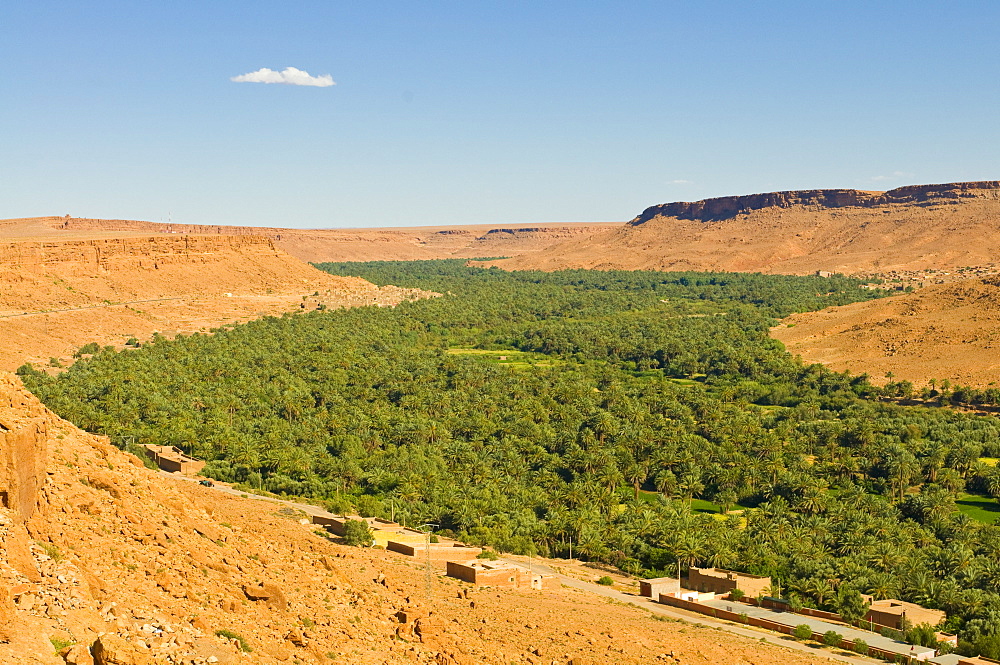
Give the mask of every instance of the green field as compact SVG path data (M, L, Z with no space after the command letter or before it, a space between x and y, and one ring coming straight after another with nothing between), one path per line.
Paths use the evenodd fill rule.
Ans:
M960 512L977 521L987 524L996 524L1000 519L1000 503L994 498L986 496L973 494L964 494L955 502Z
M464 355L475 356L488 361L518 369L527 369L533 366L545 367L557 364L555 360L542 354L505 349L499 350L490 350L471 348L448 348L447 353L451 355Z

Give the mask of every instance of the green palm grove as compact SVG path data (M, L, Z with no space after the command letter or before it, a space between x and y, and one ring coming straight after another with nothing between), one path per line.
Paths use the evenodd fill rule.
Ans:
M209 461L205 474L277 493L322 499L334 510L440 524L440 532L505 551L581 557L611 563L632 574L657 574L692 565L722 566L775 577L800 603L832 609L861 592L910 600L948 611L950 628L961 629L963 650L1000 656L1000 528L974 521L955 509L961 492L1000 492L1000 475L979 458L1000 456L997 420L939 408L898 406L862 378L801 363L766 334L777 317L876 296L851 279L727 274L563 271L555 273L513 272L467 267L460 260L321 265L330 272L436 291L442 296L389 308L374 307L287 315L175 339L157 338L139 350L98 352L54 378L26 366L19 371L31 389L60 415L123 446L127 442L172 444ZM707 500L723 509L715 515L697 508Z

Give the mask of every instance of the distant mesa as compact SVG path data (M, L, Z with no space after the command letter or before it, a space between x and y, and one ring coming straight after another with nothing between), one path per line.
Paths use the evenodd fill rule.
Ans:
M892 204L914 204L971 198L984 198L1000 200L1000 181L980 181L974 182L906 186L884 192L843 189L795 190L713 198L692 202L674 202L649 207L629 224L635 226L660 216L702 221L711 221L724 219L766 208L791 208L797 206L813 206L823 208L870 207Z
M1000 254L1000 181L986 181L906 186L883 192L852 189L825 189L784 191L652 205L625 225L581 236L567 238L538 251L489 262L501 268L553 270L572 269L755 272L809 275L821 271L849 274L937 269L942 270L993 263Z

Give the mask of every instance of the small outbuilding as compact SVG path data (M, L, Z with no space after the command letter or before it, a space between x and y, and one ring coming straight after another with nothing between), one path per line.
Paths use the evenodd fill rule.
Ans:
M679 579L670 577L659 577L640 580L640 595L647 598L658 599L660 594L680 591L680 583Z

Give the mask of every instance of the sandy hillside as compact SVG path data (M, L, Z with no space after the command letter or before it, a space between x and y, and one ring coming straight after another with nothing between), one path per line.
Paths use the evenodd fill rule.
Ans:
M541 251L552 245L572 238L587 237L597 232L619 227L622 223L605 224L569 223L538 225L469 225L451 226L307 230L272 227L255 227L158 223L132 220L108 220L61 217L0 220L0 238L62 239L66 240L157 235L193 234L198 235L254 235L269 238L282 250L304 262L432 259L513 256Z
M665 204L649 208L625 226L588 237L567 240L542 251L495 263L501 267L554 269L569 268L744 271L775 273L809 274L819 270L844 273L875 272L981 265L995 261L1000 251L1000 181L904 187L886 192L867 192L856 190L821 190L780 192Z
M286 254L269 239L256 236L195 236L163 235L155 237L122 237L84 240L44 239L0 242L0 339L0 369L12 370L24 362L46 362L52 357L67 359L77 347L91 341L119 346L131 337L143 340L155 332L168 334L206 330L224 323L324 305L334 307L374 304L390 305L422 295L418 291L388 287L379 289L365 280L330 276Z
M784 343L791 353L801 355L806 361L823 363L838 371L866 372L878 383L884 382L886 373L891 372L896 380L907 379L921 386L932 378L971 386L985 387L1000 381L1000 278L994 277L934 285L913 293L791 316L772 330L772 336Z
M142 665L153 663L347 663L356 664L433 663L437 665L575 663L802 664L828 662L821 654L813 656L706 628L653 620L648 612L564 588L541 591L505 590L472 587L435 575L428 599L422 571L392 553L344 547L314 533L315 527L301 524L296 513L273 503L231 496L151 471L127 454L53 416L10 375L0 373L0 491L5 499L0 515L0 663ZM238 638L252 651L241 651Z

